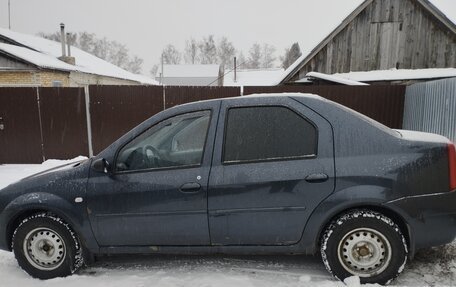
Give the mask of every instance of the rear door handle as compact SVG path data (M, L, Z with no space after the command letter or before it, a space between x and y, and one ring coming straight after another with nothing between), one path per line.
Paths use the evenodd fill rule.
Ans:
M186 193L192 193L197 192L201 189L201 185L198 183L193 182L191 183L187 183L183 185L180 187L180 191Z
M311 174L306 177L305 180L310 183L319 183L327 181L329 177L328 176L327 174L321 173L314 173L316 174Z

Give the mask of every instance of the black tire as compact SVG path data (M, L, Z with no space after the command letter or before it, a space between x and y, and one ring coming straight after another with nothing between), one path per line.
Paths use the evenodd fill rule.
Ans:
M408 250L406 241L399 227L389 218L377 212L366 210L354 210L344 214L330 223L321 239L321 253L323 261L328 271L338 279L342 281L348 277L353 276L359 276L362 283L371 283L388 284L402 272L407 260Z
M65 222L57 216L47 213L39 213L24 219L19 225L14 232L12 240L12 247L19 266L34 278L45 279L49 279L59 277L64 277L72 274L80 268L83 264L82 248L75 234Z

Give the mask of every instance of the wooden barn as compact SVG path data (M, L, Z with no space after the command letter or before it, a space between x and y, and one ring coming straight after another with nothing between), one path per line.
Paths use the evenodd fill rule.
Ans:
M395 69L418 69L441 68L456 68L456 25L428 0L366 0L349 15L345 20L307 55L304 55L288 68L279 84L289 84L304 79L309 72L317 72L326 74L345 73L356 71L369 71Z

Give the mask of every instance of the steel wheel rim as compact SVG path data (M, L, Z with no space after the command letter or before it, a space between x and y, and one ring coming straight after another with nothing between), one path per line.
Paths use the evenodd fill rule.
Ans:
M360 228L347 232L343 237L338 246L338 255L339 261L345 270L354 275L361 277L373 277L383 272L388 267L391 260L392 254L391 246L389 241L383 234L376 230L368 228Z
M42 270L53 270L59 267L64 261L66 254L65 244L61 236L54 230L47 228L37 228L27 233L23 243L23 250L26 258L29 263L36 268Z

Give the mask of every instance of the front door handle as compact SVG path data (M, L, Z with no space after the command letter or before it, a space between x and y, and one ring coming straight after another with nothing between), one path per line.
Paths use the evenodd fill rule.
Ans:
M327 174L321 173L314 173L316 174L311 174L306 177L305 180L310 183L319 183L327 181L329 177L328 176Z
M197 192L201 189L201 185L198 183L193 182L191 183L187 183L183 185L180 187L180 191L186 193L192 193Z

